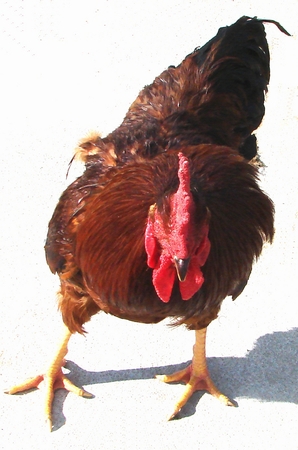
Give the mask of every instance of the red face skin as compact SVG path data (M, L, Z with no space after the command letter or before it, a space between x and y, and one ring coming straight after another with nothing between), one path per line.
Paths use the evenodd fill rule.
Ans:
M169 224L165 226L161 216L154 205L149 215L145 235L145 246L147 254L147 263L149 267L153 269L153 284L157 294L163 302L168 302L170 299L174 283L178 275L181 295L183 300L188 300L200 289L204 281L201 268L205 263L209 254L210 248L210 242L208 238L208 234L209 228L206 222L197 230L193 218L195 209L195 205L190 190L190 184L189 163L186 157L179 153L179 166L178 175L180 183L178 190L172 196L170 200L170 219ZM179 268L180 261L185 269L182 278Z

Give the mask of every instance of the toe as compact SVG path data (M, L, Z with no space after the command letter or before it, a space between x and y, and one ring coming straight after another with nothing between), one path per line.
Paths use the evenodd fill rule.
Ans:
M29 390L30 389L38 388L41 382L43 381L44 377L43 375L38 375L36 376L28 379L24 381L24 382L14 386L8 390L4 392L8 394L13 394Z

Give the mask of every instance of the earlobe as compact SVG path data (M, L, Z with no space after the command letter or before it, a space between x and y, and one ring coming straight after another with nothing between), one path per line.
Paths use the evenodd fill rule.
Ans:
M200 246L198 250L197 257L197 261L200 267L204 266L205 263L209 255L211 246L210 240L209 239L207 234L202 241Z
M157 266L159 257L157 241L153 233L153 224L152 220L148 217L147 228L146 226L145 237L145 248L147 255L147 263L149 267L154 269Z

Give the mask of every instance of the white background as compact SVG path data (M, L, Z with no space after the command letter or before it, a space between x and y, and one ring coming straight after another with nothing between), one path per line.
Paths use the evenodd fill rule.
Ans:
M278 20L294 37L286 37L273 25L265 25L272 58L272 75L266 105L266 115L258 135L261 156L266 165L261 182L276 204L276 235L274 244L266 249L255 267L247 289L236 302L225 300L219 319L210 325L207 344L208 363L214 380L223 391L238 402L239 408L225 408L209 395L195 394L184 410L180 420L165 421L183 388L179 385L165 385L153 379L154 373L168 372L191 359L194 334L181 328L169 329L164 323L152 326L130 323L102 314L95 316L87 326L87 337L74 336L70 343L68 357L73 380L83 385L97 397L87 400L58 391L54 403L55 431L50 434L44 425L42 392L13 396L0 394L0 448L30 449L189 449L266 449L277 448L298 449L298 304L296 283L298 274L298 235L297 62L297 26L298 8L296 0L274 1L206 0L197 1L167 0L133 1L111 0L59 1L3 1L0 7L0 63L1 153L0 176L1 198L0 242L1 286L1 390L42 370L50 358L59 338L61 323L55 299L59 279L51 274L45 262L43 248L48 222L61 193L81 168L72 167L68 181L65 175L77 141L92 129L105 134L117 127L140 89L169 65L178 63L198 45L202 45L216 34L219 27L231 24L243 14Z

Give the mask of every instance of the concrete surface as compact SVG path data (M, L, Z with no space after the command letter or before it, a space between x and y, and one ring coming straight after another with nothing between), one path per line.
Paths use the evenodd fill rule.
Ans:
M60 317L56 310L55 294L59 283L45 265L43 247L48 221L61 192L76 175L76 168L72 169L68 181L65 176L74 146L90 129L96 129L105 134L117 126L140 89L170 64L178 64L185 55L214 36L218 28L232 23L243 14L279 20L294 36L290 39L272 25L266 26L272 57L272 75L265 119L258 133L261 155L267 166L262 176L262 185L276 203L276 236L273 246L266 248L254 270L248 287L237 302L226 299L219 319L210 326L207 345L208 362L214 379L222 390L238 402L239 408L225 408L207 394L195 394L177 421L166 422L166 418L182 389L181 385L165 385L153 379L154 374L180 367L191 358L194 334L181 328L172 330L163 323L156 326L139 325L99 314L87 325L88 335L72 337L68 355L71 378L95 394L95 399L87 400L59 391L54 402L55 431L50 434L44 426L42 396L40 391L14 396L0 394L0 449L164 449L298 449L298 307L296 282L298 274L297 135L297 26L298 6L296 0L280 2L248 0L213 0L85 1L2 1L0 8L1 82L1 243L1 390L40 371L50 358L60 333Z

